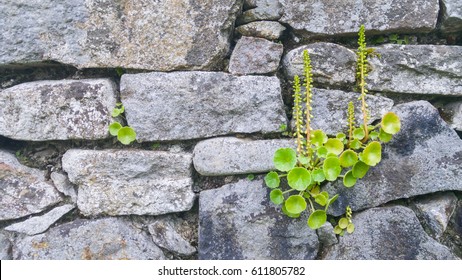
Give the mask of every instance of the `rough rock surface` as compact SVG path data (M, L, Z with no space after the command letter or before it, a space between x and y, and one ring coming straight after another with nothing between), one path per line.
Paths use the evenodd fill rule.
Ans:
M196 171L202 175L207 176L215 176L239 174L258 173L262 173L274 169L273 160L274 153L278 148L291 147L295 147L294 140L256 140L242 139L231 137L222 137L209 139L199 142L195 147L193 154L193 162Z
M442 0L443 10L443 17L442 30L446 32L458 32L462 31L462 2L459 0Z
M356 70L356 54L351 50L343 46L331 43L319 42L301 46L288 52L283 58L282 64L287 77L291 82L295 75L303 76L303 54L304 50L307 50L310 56L312 68L313 78L316 83L328 85L351 85L355 82Z
M461 131L462 131L462 102L458 101L460 102L453 102L449 103L443 107L443 114L449 118L445 120L450 124L450 126L456 130Z
M363 179L359 180L353 188L346 188L339 184L327 186L327 192L332 193L339 193L339 199L329 208L334 215L340 215L345 211L345 207L349 204L354 211L380 205L388 201L441 191L457 190L462 192L462 141L454 130L449 127L440 117L437 110L429 103L425 101L415 101L395 106L393 110L401 119L401 131L395 135L392 141L383 145L382 160L378 165L370 169L368 173Z
M381 260L434 260L457 259L457 257L451 253L449 249L435 241L426 234L412 210L402 206L394 206L396 207L373 208L357 214L353 216L353 221L355 225L355 232L352 234L347 234L342 237L337 245L331 247L326 250L325 259L360 260L372 260L376 259Z
M420 45L385 45L374 49L378 55L369 59L372 69L366 80L369 89L374 91L393 92L403 94L407 93L414 94L435 94L457 96L462 96L462 52L462 46Z
M200 197L199 215L200 219L199 231L199 259L314 259L317 255L319 243L316 233L307 227L305 218L293 219L287 217L269 201L268 188L264 187L262 180L242 180L235 183L229 184L217 189L202 191Z
M36 141L78 139L101 139L109 137L108 126L112 121L111 112L116 103L116 92L115 85L109 79L89 79L85 80L67 80L31 82L22 84L0 91L0 135L15 139Z
M457 204L457 197L451 192L446 193L441 193L435 194L431 196L426 197L417 199L413 202L416 209L416 213L422 222L423 221L422 225L429 231L430 236L436 239L440 239L447 227L450 219L456 208Z
M279 43L275 43L265 39L243 36L237 43L230 59L229 68L229 73L236 75L267 74L273 73L277 71L283 51L283 45Z
M152 235L153 240L156 245L169 251L175 253L179 255L188 256L192 255L196 253L196 249L176 231L172 218L167 217L159 219L148 226L149 233Z
M141 74L123 75L121 81L121 97L126 109L126 115L129 125L134 128L139 141L179 140L209 137L233 133L278 132L280 125L287 122L281 95L280 81L275 77L253 76L236 77L225 73L213 72L183 72L161 73L154 72Z
M355 116L361 116L361 106L358 98L361 94L352 92L346 92L338 90L329 90L313 88L312 111L313 119L312 117L311 125L313 129L323 129L327 134L334 135L340 132L347 132L348 128L348 117L347 113L348 109L348 102L353 101L355 105ZM367 100L371 114L370 122L381 118L386 112L390 111L393 105L393 101L387 98L378 96L368 95ZM361 118L357 117L356 122L358 126L361 124ZM294 119L291 123L292 128L295 126Z
M256 21L258 22L253 22L237 27L236 30L239 33L244 36L248 36L264 38L270 40L276 40L280 38L283 34L286 28L278 22L270 21Z
M21 0L0 2L0 33L3 37L0 41L0 64L24 63L46 61L56 61L66 64L70 64L79 68L116 67L165 71L177 69L203 69L210 68L226 55L229 47L229 38L233 28L236 16L242 4L241 0L225 0L183 1L162 0L156 1L141 0L117 1L87 0L67 0L58 2L50 0L34 1Z
M96 220L88 220L80 219L52 228L45 233L33 236L28 236L18 240L13 248L13 255L14 259L39 259L66 260L70 259L77 260L81 259L85 260L100 259L133 259L137 260L154 259L166 259L161 250L154 244L148 234L142 231L126 220L122 218L105 218Z
M57 172L53 172L50 174L51 180L52 180L54 185L57 190L65 195L70 197L73 203L77 203L77 193L74 187L70 181L68 180L67 176Z
M77 204L82 214L90 216L102 214L113 215L156 215L173 212L187 211L192 207L195 197L192 188L191 167L192 155L184 153L174 153L158 151L128 150L104 150L100 151L88 150L68 150L62 158L63 168L68 174L70 181L79 187Z
M8 231L12 231L29 235L35 235L41 233L45 231L63 216L76 207L69 204L61 206L55 208L45 214L40 216L32 217L22 222L16 223L9 226L4 229Z
M330 222L326 222L323 226L316 230L319 238L320 243L322 243L324 247L331 246L338 243L337 235L334 233L334 229L331 223Z
M0 221L20 218L32 214L38 213L62 201L60 194L45 178L45 172L24 166L19 163L15 156L7 152L0 150Z
M12 259L11 250L12 245L6 234L2 231L0 231L0 260L10 260Z
M439 9L439 5L437 0L428 1L426 0L374 0L352 1L308 0L281 1L284 11L280 22L288 24L297 32L302 34L319 36L332 35L349 35L357 33L361 24L365 25L366 30L376 33L380 32L393 33L391 32L400 33L429 32L435 28Z
M279 0L255 0L251 5L252 8L243 12L241 16L238 17L236 22L238 26L239 25L251 22L265 20L277 20L281 18L282 12L282 6L279 2Z

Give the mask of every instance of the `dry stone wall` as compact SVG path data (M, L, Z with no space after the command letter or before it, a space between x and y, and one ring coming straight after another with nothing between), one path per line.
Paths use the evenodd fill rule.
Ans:
M197 0L119 1L94 0L62 1L0 1L0 259L462 259L462 4L460 0L341 1L319 0ZM355 89L356 33L362 23L366 27L369 46L373 48L367 81L372 124L390 110L401 116L402 129L384 149L382 162L350 190L332 182L323 188L331 194L338 192L340 197L330 208L329 220L341 216L348 204L353 208L356 230L353 235L336 236L330 222L314 232L306 226L306 217L291 220L269 201L269 192L263 181L264 172L274 169L272 159L275 149L296 145L290 137L292 124L292 78L303 73L302 52L307 49L312 57L314 87L312 126L333 135L347 129L347 103L359 99ZM130 126L137 132L137 141L125 147L109 134L108 126L114 119ZM113 118L110 112L120 101L125 109L121 117Z

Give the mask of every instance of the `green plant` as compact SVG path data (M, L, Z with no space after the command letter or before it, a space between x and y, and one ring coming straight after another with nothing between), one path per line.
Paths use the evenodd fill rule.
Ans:
M326 222L328 207L338 198L338 194L331 195L322 189L326 182L333 182L341 178L345 187L350 188L356 184L357 180L363 178L367 173L370 167L375 166L380 162L382 149L381 142L390 142L392 135L400 131L400 121L398 116L391 112L384 115L381 122L376 125L369 125L370 116L367 104L367 92L365 79L367 75L367 58L368 52L365 41L365 29L362 25L359 32L359 46L357 52L358 59L357 68L357 82L360 93L359 100L361 101L362 123L358 128L355 124L355 110L353 102L348 103L348 136L342 132L330 137L321 129L314 130L311 128L312 110L311 104L313 95L312 86L311 62L308 52L304 50L303 57L304 67L303 94L299 75L294 77L293 94L294 101L293 116L295 122L294 135L297 149L287 148L279 148L274 155L273 162L277 171L271 171L265 177L265 183L271 189L270 200L277 205L282 205L282 212L293 218L298 218L307 208L310 214L307 223L310 228L315 229L320 227ZM345 228L351 223L351 214ZM281 179L285 180L286 184L281 184ZM347 231L354 231L354 226ZM346 222L342 220L342 228Z
M116 121L115 121L110 124L108 129L110 134L117 137L118 141L125 145L129 145L131 143L136 140L136 133L132 128L128 126L124 126L120 123ZM112 110L111 115L113 118L117 118L121 117L124 118L122 114L126 111L122 103L116 103L116 107Z
M355 227L352 221L352 212L351 208L347 205L346 210L345 217L343 217L339 220L337 225L334 229L334 233L343 236L345 232L349 233L350 234L354 232L355 228Z

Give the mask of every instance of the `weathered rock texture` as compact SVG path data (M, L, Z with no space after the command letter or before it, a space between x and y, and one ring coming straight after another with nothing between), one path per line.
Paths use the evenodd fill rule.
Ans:
M262 180L242 180L236 183L226 185L220 188L201 192L200 197L199 215L200 219L199 246L199 259L314 259L318 251L319 243L316 233L307 227L305 218L297 219L292 219L285 216L269 200L268 188L264 187Z
M290 25L296 32L310 36L343 35L349 35L356 34L361 24L365 25L366 30L372 33L383 32L403 32L407 33L422 32L429 32L435 28L437 20L439 8L438 0L433 0L429 1L425 0L374 0L352 1L310 0L282 0L281 3L283 7L283 15L280 21Z
M355 82L356 70L356 54L348 48L336 44L330 43L319 42L299 47L288 52L284 57L282 63L286 75L291 82L296 74L303 78L303 54L304 50L308 51L311 61L313 77L315 84L334 85L350 85Z
M338 90L329 90L314 88L312 90L313 95L312 102L312 113L313 117L311 121L311 125L312 129L322 129L326 134L335 135L340 132L347 132L348 128L348 117L347 113L348 109L348 102L353 101L355 105L355 116L361 116L361 103L358 99L360 93L346 92ZM378 96L368 95L367 100L371 114L370 123L380 118L391 109L393 105L393 101L387 98ZM361 118L356 117L356 122L358 126L361 124ZM294 129L294 120L291 121L292 127Z
M63 157L63 169L68 173L70 181L78 186L78 207L83 214L89 216L102 214L113 215L156 215L173 212L188 211L192 206L195 198L192 188L191 168L192 158L190 154L155 151L129 150L105 150L101 151L85 150L68 150Z
M56 189L63 194L70 197L73 203L77 203L77 193L75 189L73 184L69 181L67 176L57 172L52 172L50 175L52 181Z
M374 49L377 54L368 60L373 68L366 80L369 89L375 91L391 92L403 94L409 93L414 94L436 94L452 96L462 96L462 55L462 46L419 45L385 45Z
M247 37L243 36L238 42L230 58L229 71L231 74L240 75L265 74L274 73L278 68L283 51L283 44L275 43L262 38Z
M111 111L116 103L116 91L115 86L109 79L94 79L90 80L72 80L44 81L25 83L0 91L0 135L15 139L36 141L76 139L101 139L109 137L108 126L112 120Z
M446 117L447 117L446 121L450 124L450 126L456 130L461 131L462 131L462 102L458 101L460 102L453 102L449 103L443 107L443 112Z
M295 147L294 140L256 140L242 139L231 137L225 137L221 138L213 138L199 142L195 147L193 155L193 162L196 171L205 176L214 176L240 174L257 173L262 173L274 169L273 159L274 153L277 149L287 147Z
M238 77L223 73L215 72L187 72L153 73L123 75L121 82L121 97L126 110L127 122L137 133L137 138L142 141L175 140L201 138L234 133L278 132L280 125L287 122L281 95L279 80L275 77L251 76Z
M282 12L282 7L278 0L255 0L250 5L252 8L243 12L241 16L236 20L238 25L260 20L277 20L281 18Z
M185 1L162 0L158 1L136 0L123 1L83 0L67 0L58 2L50 0L32 2L21 0L0 2L0 33L2 37L0 41L0 64L25 63L47 61L51 60L73 65L79 68L110 67L117 67L166 71L177 69L204 69L212 67L226 55L235 18L242 4L241 0L223 0Z
M443 19L442 30L446 32L457 32L462 31L462 2L459 0L442 0L443 10Z
M378 208L372 208L353 216L353 220L356 229L353 234L347 234L341 238L338 244L333 246L328 249L324 259L361 260L372 260L376 259L383 260L436 260L457 259L457 257L451 253L449 249L435 241L426 234L412 210L401 206Z
M133 259L137 260L150 259L164 259L165 257L161 250L154 244L148 234L135 227L127 220L120 218L104 218L106 219L88 220L79 219L53 228L45 233L29 237L28 236L18 240L13 249L14 259L42 259L65 260L71 259L75 260L110 259Z
M10 260L12 259L11 250L12 245L7 235L2 231L0 231L0 260Z
M12 231L29 235L35 235L41 233L45 231L63 216L70 211L75 208L75 205L64 205L53 209L45 214L41 216L33 217L21 222L13 224L4 229L8 231Z
M20 218L32 214L38 213L60 202L62 199L59 193L45 178L45 172L40 170L27 167L20 164L14 155L0 150L0 220L7 220Z
M269 21L256 21L258 22L253 22L237 27L236 30L239 33L244 36L250 36L264 38L270 40L276 40L280 38L286 29L284 26L277 22Z
M339 193L339 199L329 208L335 216L343 213L346 206L350 205L354 211L380 205L388 201L441 191L454 190L462 191L462 141L454 130L449 127L440 117L437 110L429 103L425 101L415 101L395 106L393 110L401 119L401 131L395 135L392 141L383 145L382 161L376 167L372 167L364 178L358 181L354 188L348 188L338 185L331 185L326 188L329 193Z
M196 249L176 231L174 224L173 218L165 217L157 220L148 226L149 233L152 235L153 240L156 245L169 251L175 253L179 255L188 256L192 255L196 253Z

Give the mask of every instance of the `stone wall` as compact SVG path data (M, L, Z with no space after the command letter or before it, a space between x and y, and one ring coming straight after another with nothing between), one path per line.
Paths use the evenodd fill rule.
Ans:
M462 2L458 0L373 0L351 1L309 0L118 0L0 1L0 259L456 259L462 257L462 31ZM314 74L313 126L332 134L347 127L346 110L349 101L357 101L355 90L356 34L361 24L366 26L369 47L374 47L375 55L369 60L371 71L367 79L372 122L390 110L401 116L402 129L385 148L382 162L351 190L332 183L324 187L329 193L339 192L340 196L329 213L331 218L342 215L347 204L354 210L355 234L340 237L334 234L330 222L315 232L306 226L306 217L290 219L271 203L262 180L265 172L273 169L272 156L277 148L295 145L286 132L291 122L291 79L302 72L301 54L306 48L311 55ZM137 141L129 146L121 145L108 131L112 110L118 101L125 105L124 121L137 131Z

